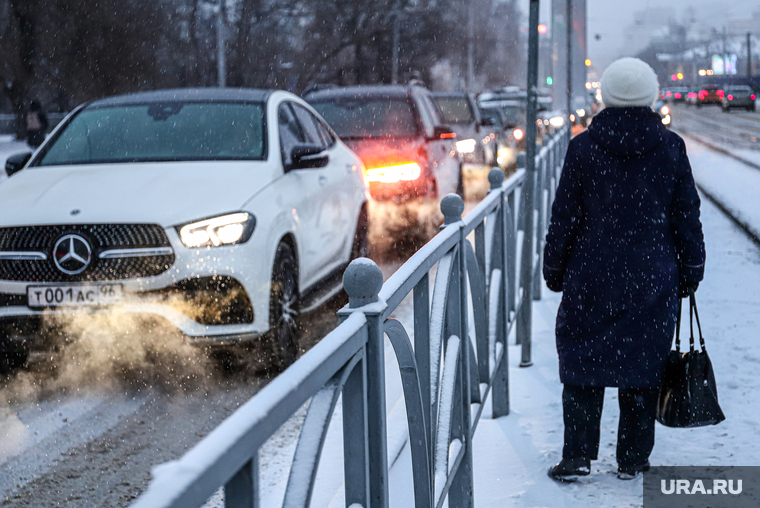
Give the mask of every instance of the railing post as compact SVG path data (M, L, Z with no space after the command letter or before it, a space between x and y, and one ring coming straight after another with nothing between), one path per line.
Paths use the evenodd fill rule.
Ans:
M456 472L449 491L449 505L464 508L471 508L474 503L473 496L474 490L473 475L471 418L470 403L470 340L467 321L468 313L467 277L465 247L466 240L463 229L460 229L459 247L457 257L458 267L457 274L458 278L459 328L458 332L461 340L459 383L460 389L455 391L459 396L461 420L457 418L452 418L455 426L458 419L461 424L462 443L465 449L463 458ZM444 227L448 227L461 221L461 215L464 210L464 202L457 194L449 194L441 201L441 211L444 216Z
M518 301L521 286L523 285L522 272L522 266L518 267L516 265L517 249L517 234L513 235L515 243L513 247L514 251L509 266L511 277L511 290L513 295L511 299L511 310L516 312L515 319L519 319L519 310L520 304ZM517 209L517 203L510 203L510 209L516 214L517 220L517 230L525 232L525 178L520 191L520 198L519 209ZM517 170L526 170L526 156L525 152L520 152L517 157ZM521 344L521 336L519 330L516 334L516 344ZM516 190L512 196L517 197Z
M365 359L366 367L367 433L368 438L367 453L368 484L369 498L368 508L388 508L387 421L385 387L384 335L382 317L386 305L378 296L383 284L382 272L373 261L361 257L351 263L344 274L343 283L345 290L349 297L349 309L356 309L366 316L368 327L368 340ZM368 308L359 310L358 309L369 304L375 304Z
M535 196L536 201L534 209L537 210L537 221L536 228L535 249L536 259L538 260L537 265L533 272L532 296L534 301L541 300L541 278L538 272L541 270L542 250L542 242L544 230L544 216L545 204L544 191L546 184L546 157L539 155L536 167L537 177L537 186Z
M494 229L495 233L493 242L495 247L492 254L491 269L498 269L501 273L498 298L499 304L496 318L497 328L496 340L493 347L498 343L502 343L502 357L495 367L495 373L492 389L492 416L495 418L509 414L508 347L506 333L508 322L509 303L507 301L507 285L509 278L507 274L507 239L506 206L505 197L501 188L505 177L503 172L497 168L493 168L489 174L489 180L491 187L491 192L498 192L500 196L497 212L497 223ZM488 292L489 297L493 296Z

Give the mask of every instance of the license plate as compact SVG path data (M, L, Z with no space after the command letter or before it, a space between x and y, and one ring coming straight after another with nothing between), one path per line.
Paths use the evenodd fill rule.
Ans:
M120 303L122 299L122 284L88 284L84 285L31 286L27 288L28 307L69 307L92 306L105 306Z

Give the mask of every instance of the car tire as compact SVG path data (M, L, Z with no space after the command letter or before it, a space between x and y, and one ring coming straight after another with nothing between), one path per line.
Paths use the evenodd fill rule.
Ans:
M369 230L369 221L366 204L361 208L357 222L354 239L353 241L350 261L363 257L367 259L370 255Z
M465 195L464 194L463 170L463 166L460 162L459 170L458 181L456 189L456 194L459 196L464 200Z
M282 241L278 246L273 266L270 295L269 326L267 338L270 368L276 371L281 371L285 369L295 361L297 356L300 331L298 320L299 301L298 282L298 267L295 254L291 246L286 242Z

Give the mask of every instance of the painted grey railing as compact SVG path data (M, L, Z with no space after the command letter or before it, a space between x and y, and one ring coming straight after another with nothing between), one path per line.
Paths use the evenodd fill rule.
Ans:
M380 269L369 259L354 260L344 274L344 285L350 304L339 312L341 324L181 458L154 469L152 482L133 508L198 508L223 485L225 507L260 507L259 448L304 404L310 401L291 467L282 507L309 507L324 441L338 400L342 395L345 507L385 508L389 505L384 337L388 336L400 369L406 412L416 507L439 508L447 497L451 507L472 507L474 502L472 440L487 397L491 395L494 418L509 414L508 339L514 327L522 349L521 366L530 366L531 325L529 311L532 299L540 299L540 260L544 233L558 175L570 135L567 128L548 141L536 157L535 173L522 169L505 181L502 171L494 168L489 176L492 191L464 218L460 217L465 207L460 197L449 194L440 205L445 219L440 233L411 257L384 285ZM413 323L403 324L391 315L411 293L414 307ZM406 328L413 326L414 345ZM521 199L526 191L532 199Z

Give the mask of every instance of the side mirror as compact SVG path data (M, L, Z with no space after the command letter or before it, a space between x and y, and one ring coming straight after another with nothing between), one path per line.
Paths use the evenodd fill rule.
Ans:
M456 139L456 134L449 125L439 125L434 128L433 139Z
M291 153L291 164L289 169L297 169L320 168L326 166L329 160L329 155L327 150L316 145L304 144L293 146Z
M483 118L480 124L484 127L491 127L495 125L496 123L494 118Z
M32 156L32 152L23 152L12 155L7 158L5 165L5 171L9 177L21 170L26 164Z

